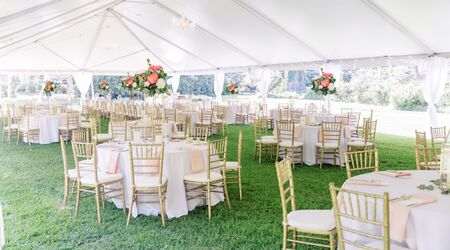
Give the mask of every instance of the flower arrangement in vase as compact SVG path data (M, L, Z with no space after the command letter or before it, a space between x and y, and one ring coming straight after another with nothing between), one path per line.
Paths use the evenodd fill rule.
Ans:
M56 83L49 80L50 81L46 81L45 84L44 89L43 89L46 95L47 96L51 96L53 92L54 92L57 87L57 84Z
M156 94L166 94L164 93L170 94L170 92L166 82L167 74L164 70L162 66L156 65L152 65L149 59L147 59L148 64L148 68L146 71L132 75L129 75L126 79L122 80L122 87L131 91L136 90L141 92L148 96L153 96Z
M227 86L227 92L232 94L233 95L239 92L239 91L238 87L236 83L233 82L228 85Z
M318 77L314 78L311 82L311 90L317 93L320 93L325 96L332 94L337 94L336 88L335 88L334 84L336 80L333 75L334 74L330 73L324 72L322 68L321 69L321 73Z
M109 90L109 83L105 80L103 81L99 84L98 88L104 92L110 91Z

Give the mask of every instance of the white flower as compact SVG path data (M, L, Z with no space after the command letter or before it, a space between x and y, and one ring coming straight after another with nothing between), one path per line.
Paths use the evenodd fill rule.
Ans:
M329 90L333 91L335 88L334 84L330 84L328 87Z
M164 79L158 79L157 83L156 84L159 89L163 89L166 85L166 83Z
M319 89L323 89L323 86L321 85L319 85Z
M137 83L135 82L133 82L132 87L135 88L137 87Z

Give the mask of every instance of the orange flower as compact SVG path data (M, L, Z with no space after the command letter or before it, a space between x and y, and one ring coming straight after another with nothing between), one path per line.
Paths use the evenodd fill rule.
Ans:
M153 72L153 73L149 75L147 80L152 84L155 84L158 80L159 77L157 73L155 72Z
M324 87L328 87L330 82L331 81L327 78L326 78L322 80L321 85Z

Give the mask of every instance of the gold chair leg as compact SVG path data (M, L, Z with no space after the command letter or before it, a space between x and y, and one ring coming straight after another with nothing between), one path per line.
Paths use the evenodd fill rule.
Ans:
M322 169L324 157L324 153L325 149L323 148L321 148L321 152L320 165L320 169Z
M329 236L330 244L330 250L335 250L336 246L335 248L335 240L334 233L330 233L330 238Z
M241 176L241 172L239 168L238 171L238 182L239 192L240 200L242 200L242 189Z
M231 209L230 199L229 198L227 186L225 178L222 183L223 187L223 189L226 200L228 208Z
M101 213L100 202L101 188L100 186L96 186L95 189L95 193L96 191L95 195L97 211L98 221L99 224L101 224Z
M126 226L128 226L131 220L132 212L132 211L134 200L135 191L133 187L131 193L130 197L130 201L128 214Z
M75 219L78 215L79 208L80 198L80 182L77 181L77 189L76 198L75 213Z
M100 190L102 199L102 207L104 210L105 206L105 191L104 186L101 186Z
M126 207L125 196L124 185L122 180L120 183L121 188L122 204L123 209L123 213L126 214Z
M207 186L207 195L208 215L209 220L211 220L211 190L210 183L208 183Z
M260 143L259 148L259 162L261 165L261 159L262 151L262 147Z
M64 196L63 201L62 208L65 208L67 201L69 193L69 180L67 176L65 176L64 181Z
M161 213L162 225L165 226L165 218L163 205L163 201L162 196L161 188L160 186L158 190L159 196L160 209Z
M287 230L287 226L284 225L283 228L283 236L282 249L285 250L287 249L287 234L288 234Z

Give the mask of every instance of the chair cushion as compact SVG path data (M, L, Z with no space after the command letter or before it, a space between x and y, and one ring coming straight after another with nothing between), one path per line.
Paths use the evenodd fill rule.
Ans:
M335 142L324 143L324 144L323 146L321 142L319 142L315 145L318 147L323 148L321 147L326 148L339 148L339 145Z
M257 143L268 144L276 144L278 143L277 139L269 138L263 138L256 140Z
M376 249L384 249L384 242L382 241L373 241L369 243L364 246L370 247ZM404 247L397 245L393 243L390 244L390 249L393 250L408 250L409 248Z
M261 136L261 139L267 140L266 139L270 140L274 139L272 140L277 140L276 136L266 135L265 136Z
M104 141L111 140L113 139L112 135L108 134L96 134L95 137L96 140L99 141Z
M173 133L172 138L177 139L182 139L186 138L186 136L184 132L178 132L174 134Z
M135 175L135 184L137 188L150 188L162 186L167 182L167 177L163 176L162 175L161 183L159 183L159 177L156 175Z
M212 122L219 124L224 123L224 121L220 119L216 119Z
M87 129L91 128L90 122L81 122L80 127L83 128Z
M294 142L292 145L292 141L283 141L279 143L280 147L300 147L304 145L303 142L299 142L295 141Z
M355 137L350 139L352 140L350 141L364 141L364 138Z
M207 172L206 171L202 171L200 172L192 173L184 176L184 180L186 181L199 182L205 183L208 182L207 176ZM222 179L222 175L218 172L212 171L210 173L210 181L216 181Z
M68 177L72 179L76 179L77 177L77 173L76 169L69 169L68 172ZM84 171L80 170L80 176L82 177L92 173L93 172L88 171Z
M348 143L348 146L359 147L364 147L365 145L364 146L364 141L352 141ZM369 142L366 142L366 146L373 146L373 143Z
M61 130L72 130L77 129L77 126L71 125L69 126L59 126L58 129Z
M296 210L298 211L293 211L289 213L287 217L288 225L300 229L310 231L330 231L336 228L335 218L332 210Z
M108 183L115 182L122 180L122 173L114 174L99 173L98 176L98 184ZM95 178L94 173L91 173L82 177L81 178L81 183L84 184L96 185Z
M237 161L227 161L226 164L226 169L233 170L239 169L240 167Z

